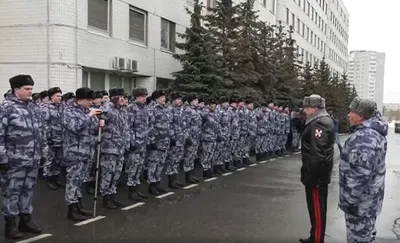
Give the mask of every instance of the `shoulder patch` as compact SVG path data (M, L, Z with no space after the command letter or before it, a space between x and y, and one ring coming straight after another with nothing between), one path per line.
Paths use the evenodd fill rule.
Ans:
M316 138L320 138L322 135L322 130L317 128L315 131L315 136Z

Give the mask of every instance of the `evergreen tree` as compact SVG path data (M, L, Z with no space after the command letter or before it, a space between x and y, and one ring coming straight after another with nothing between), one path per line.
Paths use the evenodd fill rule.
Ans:
M301 78L300 82L301 86L301 93L303 97L306 96L308 96L315 93L315 86L314 81L313 70L310 63L308 61L305 65L301 74Z
M325 61L325 56L318 65L316 65L317 69L314 69L315 85L315 92L323 97L329 98L327 96L327 95L330 91L329 89L331 81L331 73L328 65Z
M176 43L176 47L184 51L182 54L174 53L174 58L178 60L182 65L183 70L173 73L173 75L176 79L173 84L172 89L187 92L189 93L194 92L201 95L211 95L221 82L221 75L219 70L220 64L220 58L216 53L214 49L213 42L211 41L207 31L202 25L204 18L202 14L203 5L197 0L195 0L193 11L186 8L187 13L191 16L190 27L185 32L178 35L186 41L183 43Z

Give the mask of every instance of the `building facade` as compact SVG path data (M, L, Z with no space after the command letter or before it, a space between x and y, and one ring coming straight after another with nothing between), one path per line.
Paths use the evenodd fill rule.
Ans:
M385 53L381 52L360 50L361 51L354 51L350 52L349 67L348 76L350 84L356 88L357 92L360 97L365 98L371 99L377 102L378 108L381 113L383 110L384 78L385 64Z
M183 33L189 25L190 18L184 9L193 5L193 0L48 0L1 0L0 5L0 80L0 92L6 92L9 87L8 79L14 75L22 73L31 74L36 82L34 91L38 92L53 86L59 86L64 91L73 91L80 86L88 86L97 90L108 89L112 87L123 87L128 92L134 87L146 87L150 92L157 88L166 88L173 78L171 73L180 70L180 64L171 56L178 51L174 45L175 41L181 41L176 33ZM317 62L325 55L329 64L340 73L343 69L336 58L328 54L334 52L346 62L346 56L339 53L338 49L328 37L331 32L338 36L338 30L332 27L334 22L344 28L344 34L348 34L348 14L341 2L335 5L336 0L256 0L255 7L261 20L273 24L280 20L290 23L296 31L295 35L303 61ZM203 0L206 7L214 7L217 0ZM286 17L287 11L287 7L290 14L287 22ZM237 3L244 0L232 0ZM337 6L342 10L338 12Z

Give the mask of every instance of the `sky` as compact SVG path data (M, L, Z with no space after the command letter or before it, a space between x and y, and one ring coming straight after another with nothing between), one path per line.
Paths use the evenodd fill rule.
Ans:
M400 62L398 61L400 57L400 42L397 37L400 33L398 26L400 14L400 0L343 0L346 7L350 15L349 46L349 50L370 50L384 52L386 53L385 68L384 91L384 103L400 103Z

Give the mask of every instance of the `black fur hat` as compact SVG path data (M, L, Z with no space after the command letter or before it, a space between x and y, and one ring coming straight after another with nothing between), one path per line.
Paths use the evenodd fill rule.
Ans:
M28 85L34 86L34 82L31 76L29 75L18 75L13 77L9 80L9 81L11 88L11 89L20 88L23 86Z
M132 91L132 96L136 98L137 97L144 96L148 96L148 92L146 88L141 88L137 87L139 88L134 88Z
M45 90L41 92L40 93L40 99L44 99L44 98L48 97L48 92L49 91Z
M86 87L82 87L82 88L77 89L75 93L76 94L76 98L77 100L84 99L94 99L95 97L95 92L91 89Z
M70 100L71 99L75 98L75 94L72 92L68 92L63 95L63 100L66 101Z
M48 96L50 97L57 93L61 93L62 95L62 92L60 88L58 87L54 87L50 88L47 92Z
M197 95L196 94L192 94L188 96L187 99L187 100L189 103L196 99L199 99Z
M219 100L220 105L221 104L227 102L229 102L229 99L225 96L221 96Z
M164 90L155 90L152 94L152 99L155 100L162 96L165 96L166 95Z
M102 91L95 91L94 96L95 98L93 99L103 98L104 95Z
M109 96L111 97L120 96L124 96L125 94L125 92L123 88L111 88L109 91Z
M170 95L171 102L172 101L178 99L182 98L181 97L181 95L177 92L172 92Z

